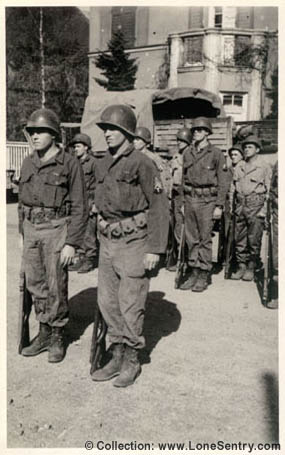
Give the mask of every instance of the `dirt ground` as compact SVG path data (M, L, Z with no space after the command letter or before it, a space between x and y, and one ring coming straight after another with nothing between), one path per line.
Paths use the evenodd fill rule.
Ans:
M69 343L65 360L59 364L48 364L46 352L34 358L25 358L17 354L18 294L20 254L18 243L17 218L17 204L7 204L7 249L8 265L7 288L7 448L84 448L86 440L94 441L151 442L156 447L159 442L215 442L219 441L263 443L278 441L278 311L268 310L261 304L255 283L237 282L224 279L222 272L213 276L213 282L206 292L198 294L173 289L174 274L163 269L152 281L147 304L145 324L146 347L141 354L142 374L133 386L123 389L113 388L112 381L97 384L91 381L89 373L89 354L92 330L93 309L97 294L97 270L83 275L69 273L70 320L67 330ZM38 326L32 313L30 323L33 336Z

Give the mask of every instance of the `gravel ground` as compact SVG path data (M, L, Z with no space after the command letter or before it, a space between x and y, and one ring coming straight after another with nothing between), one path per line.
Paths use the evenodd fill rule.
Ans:
M109 441L151 443L155 448L159 442L186 442L191 440L193 446L200 442L237 442L268 443L278 441L278 312L262 307L255 283L237 282L223 279L223 272L213 275L213 283L205 293L197 294L173 289L174 274L163 269L152 281L147 304L145 324L146 347L141 354L142 373L134 385L124 390L113 387L112 382L93 383L89 375L89 354L92 330L93 309L97 293L97 270L83 275L70 272L69 289L71 316L67 331L69 344L65 360L59 364L48 364L46 352L34 358L25 358L17 354L18 292L20 254L18 243L16 204L8 204L7 209L7 247L8 267L7 290L7 448L84 448L86 441ZM33 313L30 322L32 335L38 331Z

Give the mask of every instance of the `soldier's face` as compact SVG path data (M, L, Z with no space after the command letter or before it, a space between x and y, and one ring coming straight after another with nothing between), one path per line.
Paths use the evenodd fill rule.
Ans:
M33 128L35 129L30 129L29 132L34 148L39 151L43 150L47 150L50 146L51 147L54 142L55 138L51 131L44 128Z
M242 160L242 158L243 158L241 153L237 150L233 150L231 153L230 157L232 161L232 162L234 165L238 163L238 162Z
M85 144L81 143L75 143L74 146L74 150L77 157L77 158L81 158L85 156L87 154L88 148Z
M177 139L177 143L178 149L181 153L188 145L186 142L179 139Z
M105 138L108 146L109 148L117 150L118 149L126 142L128 142L127 136L121 131L112 126L108 126L104 131Z
M247 159L247 160L253 157L258 153L259 149L255 144L251 144L249 143L244 145L244 149L245 159Z
M210 132L206 129L202 127L197 127L192 130L193 134L193 138L195 142L196 141L200 142L204 140L204 139L208 137L209 133Z
M142 150L146 147L146 143L143 141L144 140L138 137L135 137L133 143L134 143L134 147L135 149L140 151Z

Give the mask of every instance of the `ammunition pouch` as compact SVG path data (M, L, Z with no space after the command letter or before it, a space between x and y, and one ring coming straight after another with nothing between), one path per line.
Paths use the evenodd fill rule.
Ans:
M265 193L259 193L261 194L255 193L253 193L248 195L244 195L237 193L236 196L236 202L241 205L247 206L259 204L263 204L265 201L266 197Z
M187 183L184 183L184 193L194 198L207 198L211 197L215 198L218 194L218 190L216 186L205 186L195 187Z
M128 236L131 234L140 230L146 229L147 225L147 216L146 212L141 212L133 216L123 219L119 221L110 223L105 220L101 215L98 215L98 228L100 233L110 239L117 239Z
M32 207L24 205L23 204L22 209L24 214L24 218L31 222L33 224L40 224L48 222L52 220L58 219L66 217L70 215L70 204L65 204L63 207L59 208L36 207Z

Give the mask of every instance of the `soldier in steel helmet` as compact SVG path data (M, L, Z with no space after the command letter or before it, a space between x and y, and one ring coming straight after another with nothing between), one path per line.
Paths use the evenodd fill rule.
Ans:
M175 237L179 245L180 241L181 229L183 220L183 216L181 211L183 203L182 184L183 155L190 146L192 141L192 137L191 130L185 127L179 130L177 134L177 143L178 151L173 157L171 162L172 176L172 198L174 210L174 220L175 222L174 227Z
M23 162L20 175L19 196L20 231L23 235L23 253L22 262L26 280L26 285L33 299L36 317L39 322L39 333L21 353L25 356L35 356L48 349L48 361L52 363L59 362L64 358L65 353L63 335L63 330L68 320L68 275L67 268L74 256L76 248L82 246L87 218L86 198L82 170L77 159L69 155L59 146L60 130L58 117L54 112L48 109L39 109L32 113L27 123L26 130L30 137L33 147L33 151Z
M106 381L118 376L113 385L117 387L126 387L132 384L141 371L137 353L145 346L145 340L142 334L146 299L149 287L149 271L153 270L158 263L160 254L166 252L168 229L168 209L167 199L161 187L157 187L156 180L158 173L152 160L144 154L134 149L133 143L136 129L136 117L129 105L109 105L101 114L101 121L97 124L103 130L108 147L106 154L100 161L96 168L95 202L98 212L98 226L100 245L98 284L98 303L104 319L108 327L108 334L112 347L112 359L102 368L92 374L93 381Z
M232 279L238 280L253 281L256 267L259 266L261 243L267 207L267 201L269 193L271 174L270 168L258 155L261 149L261 144L257 136L250 135L243 141L242 145L244 156L244 160L243 164L235 168L233 178L231 192L235 194L235 212L236 228L235 235L236 257L238 264L238 270L232 275Z
M188 249L188 264L190 268L186 281L181 285L181 289L191 289L195 292L202 292L207 288L208 282L208 275L212 268L212 232L214 220L221 218L229 185L227 173L227 167L223 153L209 142L208 136L212 133L212 127L210 119L203 117L199 117L193 120L191 130L193 137L193 142L192 147L187 149L183 156L183 184L184 198L185 230Z
M91 138L86 134L80 133L75 135L70 144L73 146L75 153L83 169L87 198L87 202L89 210L89 216L84 239L84 250L79 255L79 260L76 264L69 267L69 270L77 270L78 273L86 273L92 270L96 267L97 259L97 248L96 225L96 214L93 209L94 205L95 176L96 158L90 153L91 147Z
M160 180L163 188L166 194L169 199L171 198L171 172L170 168L168 164L165 160L160 157L158 153L154 153L151 149L151 134L148 128L144 127L138 127L136 130L134 139L133 143L135 149L140 151L153 160L159 173L159 179L156 184L160 186Z

